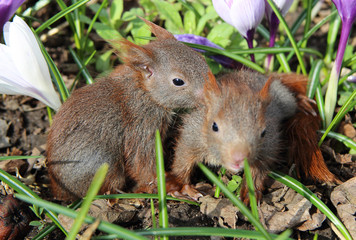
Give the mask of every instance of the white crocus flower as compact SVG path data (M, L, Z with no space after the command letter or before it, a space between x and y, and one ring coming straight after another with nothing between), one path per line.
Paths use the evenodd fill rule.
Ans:
M213 0L212 2L215 9L218 14L223 20L236 28L244 38L248 39L248 32L255 29L260 23L264 15L265 8L265 4L264 0Z
M0 43L0 94L16 94L30 96L41 101L53 109L58 110L61 105L60 99L54 89L52 83L48 67L35 37L33 33L26 23L19 17L15 16L12 22L7 22L4 26L4 38L6 45Z

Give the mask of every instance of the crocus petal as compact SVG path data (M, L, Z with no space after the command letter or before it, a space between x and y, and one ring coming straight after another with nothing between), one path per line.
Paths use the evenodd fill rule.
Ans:
M177 34L173 36L179 41L191 43L203 45L223 50L223 48L212 42L206 38L201 36L199 36L192 34ZM197 51L204 52L204 50L196 49Z
M25 0L0 0L0 33L2 30L4 25L12 16L20 6Z
M273 0L273 1L276 5L283 16L285 16L289 9L293 3L293 0ZM271 20L271 16L273 12L272 8L271 7L267 1L265 0L266 17L269 22Z
M226 22L231 25L233 25L233 22L230 16L231 8L233 1L217 0L213 0L212 2L215 10L222 19Z
M354 0L332 0L332 1L336 7L341 18L343 22L347 22L350 24L352 24L356 19L356 1Z
M259 24L262 20L264 14L265 8L265 4L264 0L235 0L231 1L221 0L213 0L213 4L215 9L218 14L223 20L236 28L243 37L247 38L248 31L255 29Z
M225 49L221 47L204 37L195 35L193 34L178 34L173 36L179 41L197 44L219 49L223 50ZM211 55L207 56L209 57L217 62L223 66L227 68L231 68L234 69L238 68L242 65L241 64L232 59L222 55ZM205 52L207 51L195 48L193 49L199 52Z
M247 38L248 31L255 29L261 22L264 15L265 8L265 4L264 0L238 0L233 3L231 10L231 17L233 22L233 26L238 30L243 37Z
M36 39L33 33L24 21L20 17L15 17L13 22L6 23L4 27L4 38L7 45L0 44L0 62L2 63L0 66L0 93L9 94L21 94L33 97L41 101L55 110L58 110L61 104L58 96L53 87L47 64L42 54Z

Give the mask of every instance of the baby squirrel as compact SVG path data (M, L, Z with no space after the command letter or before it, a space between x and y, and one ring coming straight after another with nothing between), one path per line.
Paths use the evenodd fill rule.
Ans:
M222 166L233 172L239 172L243 167L243 161L246 157L249 162L257 196L261 200L264 181L268 173L281 159L280 155L284 149L289 149L290 156L295 164L299 173L317 180L328 182L338 182L333 174L328 170L317 144L317 132L320 120L314 109L313 102L309 101L305 94L308 79L295 74L276 74L269 77L246 70L221 75L216 82L212 77L207 83L204 90L204 103L195 111L183 119L183 125L176 143L174 160L171 173L182 187L181 193L188 195L196 200L201 194L190 185L190 178L195 165L199 162L217 166ZM248 201L248 189L244 183L240 195L243 200Z
M155 130L159 129L163 142L166 136L168 128L172 122L173 110L179 108L193 108L202 96L204 83L211 72L203 56L176 40L173 35L164 29L143 19L157 39L146 45L139 46L126 40L121 40L121 58L125 64L120 65L108 76L73 92L71 96L62 106L55 117L49 133L47 144L47 151L48 167L53 193L57 199L75 199L84 196L97 169L104 163L109 163L109 172L99 193L116 192L125 187L125 179L128 177L136 182L136 192L154 192L156 184L155 147Z

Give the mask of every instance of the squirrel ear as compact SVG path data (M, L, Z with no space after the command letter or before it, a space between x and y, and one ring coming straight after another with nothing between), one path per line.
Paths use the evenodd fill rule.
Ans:
M142 20L150 27L150 31L159 39L172 39L176 40L176 38L169 32L165 29L143 18L139 16L138 17Z
M120 42L120 50L119 55L123 62L127 64L136 65L142 65L147 64L152 61L151 60L153 57L153 53L148 49L137 45L125 39L121 39Z
M204 91L204 95L205 99L207 102L211 102L216 94L217 95L219 96L221 94L221 90L219 86L215 77L211 71L210 70L206 79L205 77Z
M260 89L259 95L263 101L268 101L270 98L269 90L271 85L275 78L274 78L271 76L270 76L261 90Z

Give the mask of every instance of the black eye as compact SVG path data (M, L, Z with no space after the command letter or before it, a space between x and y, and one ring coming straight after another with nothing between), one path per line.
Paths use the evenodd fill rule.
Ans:
M182 79L178 78L174 78L173 80L173 84L176 86L183 86L185 83Z
M218 132L219 131L218 126L215 121L212 126L212 130L215 132Z
M264 137L266 133L266 129L264 129L261 133L261 137Z

